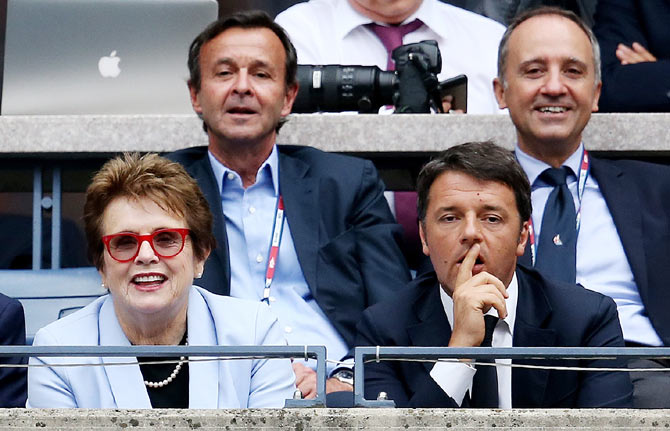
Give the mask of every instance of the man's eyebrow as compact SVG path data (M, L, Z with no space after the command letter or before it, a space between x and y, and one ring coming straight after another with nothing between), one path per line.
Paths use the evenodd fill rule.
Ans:
M587 63L583 61L578 58L573 57L568 59L564 62L567 64L572 64L577 65L583 68L588 68L588 67Z
M545 64L546 62L547 61L539 57L537 57L522 62L518 65L520 69L528 66L532 64Z
M493 211L502 212L506 212L506 211L503 207L496 205L485 205L481 208L487 211Z
M234 65L238 63L233 58L227 57L222 57L216 61L215 66L224 65ZM271 63L260 59L256 59L251 62L250 67L254 67L269 68L271 67Z

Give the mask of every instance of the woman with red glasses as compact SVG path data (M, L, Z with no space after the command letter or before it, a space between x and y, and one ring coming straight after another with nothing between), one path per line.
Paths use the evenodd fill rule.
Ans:
M95 176L87 191L84 216L89 253L109 293L82 309L42 328L35 336L34 345L281 345L285 343L276 320L264 304L215 295L191 284L202 275L204 263L215 244L212 228L212 216L202 192L180 165L153 154L143 156L127 155L108 161ZM171 363L152 364L165 358L131 358L46 358L30 358L30 364L49 366L29 368L27 406L45 408L79 407L86 408L233 408L282 407L295 390L294 377L289 360L279 359L265 360L189 361L184 357L171 358ZM67 367L58 365L86 362L87 366Z

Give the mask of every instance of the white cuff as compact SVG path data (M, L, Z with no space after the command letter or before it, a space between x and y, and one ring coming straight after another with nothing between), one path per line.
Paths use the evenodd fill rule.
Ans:
M437 383L440 388L456 402L460 407L467 391L471 391L473 378L477 370L467 363L459 361L453 362L437 362L433 367L430 373L431 378Z

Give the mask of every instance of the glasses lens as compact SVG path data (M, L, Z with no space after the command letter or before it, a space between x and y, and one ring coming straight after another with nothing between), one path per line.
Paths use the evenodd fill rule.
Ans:
M130 235L117 235L112 238L109 243L109 251L112 257L119 260L124 260L131 259L135 254L137 250L138 246L138 242L136 238Z
M152 239L154 250L160 255L164 257L173 257L181 251L183 244L183 238L179 232L170 230L163 230L155 233Z

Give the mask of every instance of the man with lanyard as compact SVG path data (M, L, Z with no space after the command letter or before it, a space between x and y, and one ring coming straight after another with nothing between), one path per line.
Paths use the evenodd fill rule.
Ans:
M517 131L516 156L531 181L533 211L528 248L520 263L534 266L550 278L579 284L614 298L616 303L627 346L670 346L670 293L667 289L669 245L668 207L670 200L670 171L667 167L632 161L606 161L590 157L581 140L582 133L593 112L597 111L601 86L599 48L591 30L573 13L554 8L539 8L520 15L509 27L501 40L498 63L498 76L493 83L500 108L507 108ZM631 372L635 389L635 407L670 407L670 374ZM628 363L630 368L668 367L665 360L633 360Z
M198 182L208 200L214 216L214 231L218 244L206 263L204 274L197 284L215 293L265 301L278 316L290 345L326 345L329 359L340 360L353 344L356 324L365 308L400 289L410 278L399 244L400 228L395 222L383 195L384 188L371 161L322 152L306 146L276 146L277 131L290 111L298 89L296 81L296 52L282 28L263 12L241 12L213 23L196 37L189 50L189 90L194 111L202 118L210 146L182 150L168 156L182 164ZM307 398L315 396L316 374L311 368L295 360L296 385ZM327 381L327 391L352 390L350 370L344 370Z

